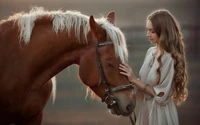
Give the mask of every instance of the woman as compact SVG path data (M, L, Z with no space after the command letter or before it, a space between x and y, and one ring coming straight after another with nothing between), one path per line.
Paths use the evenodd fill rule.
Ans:
M155 45L154 47L150 47L147 52L144 62L139 72L140 78L136 78L130 66L125 63L120 64L119 68L121 71L120 73L128 77L131 83L135 85L138 90L136 93L136 98L142 98L143 100L138 118L137 117L136 125L179 125L178 115L175 103L179 105L187 99L188 93L186 87L187 82L188 78L186 66L186 62L183 38L181 33L179 24L172 14L168 11L163 9L161 10L157 10L150 14L147 18L146 26L147 30L147 37L151 43Z

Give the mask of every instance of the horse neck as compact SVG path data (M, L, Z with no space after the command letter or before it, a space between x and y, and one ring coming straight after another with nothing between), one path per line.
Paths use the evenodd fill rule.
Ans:
M41 80L41 79L45 81L45 80L49 79L67 67L73 64L79 64L81 56L83 55L86 49L88 49L89 45L81 38L79 39L75 36L73 28L70 33L62 32L57 33L56 35L54 31L50 31L53 29L49 27L50 32L48 31L47 37L43 37L39 40L33 41L36 42L32 44L33 56L30 57L35 57L33 62L32 63L32 64L36 63L38 65L35 67L42 67L43 71L41 74L40 68L32 68L35 69L35 73L40 73L39 77L37 79ZM41 31L41 27L35 27L35 32L33 32L32 36L32 40L36 39L40 39L37 37L42 35L40 33L39 35L39 30L37 32L37 28L40 29ZM37 51L35 51L34 47L38 49L38 45L41 48ZM71 35L69 37L68 33L69 34Z

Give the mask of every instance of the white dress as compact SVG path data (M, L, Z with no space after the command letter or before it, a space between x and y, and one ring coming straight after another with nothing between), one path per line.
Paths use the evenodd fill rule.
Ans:
M173 100L170 96L172 91L172 83L174 72L174 61L172 58L170 53L164 52L164 54L162 57L161 62L162 60L161 75L160 82L157 86L157 79L156 70L159 65L157 61L157 55L155 58L153 55L153 51L156 47L151 47L147 52L144 62L140 70L140 80L144 83L148 84L154 88L155 92L155 93L154 97L150 97L150 96L144 93L143 103L142 101L141 107L138 118L137 117L136 125L179 125L177 109ZM156 96L163 91L164 95L162 97Z

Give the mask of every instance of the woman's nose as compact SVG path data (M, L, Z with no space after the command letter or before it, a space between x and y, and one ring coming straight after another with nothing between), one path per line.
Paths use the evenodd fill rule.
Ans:
M150 33L151 32L147 31L146 35L149 39L150 35Z

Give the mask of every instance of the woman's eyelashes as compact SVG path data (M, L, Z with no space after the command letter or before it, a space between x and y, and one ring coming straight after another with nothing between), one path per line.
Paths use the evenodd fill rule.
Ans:
M155 33L156 32L152 29L146 29L146 31L151 33Z

